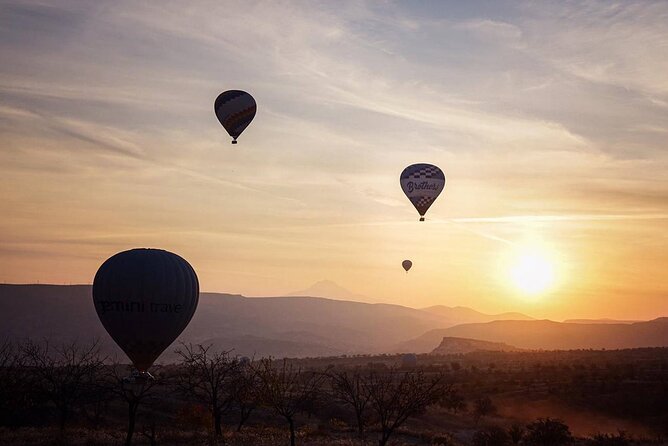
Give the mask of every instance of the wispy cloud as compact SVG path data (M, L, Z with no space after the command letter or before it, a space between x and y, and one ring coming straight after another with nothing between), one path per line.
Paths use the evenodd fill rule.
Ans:
M588 215L584 214L582 215L522 215L506 216L484 217L469 217L453 218L452 221L459 223L511 223L509 224L521 223L567 222L590 221L616 221L639 220L661 220L668 219L668 214L614 214L610 215L600 214L592 214Z
M0 116L0 203L6 215L0 221L6 250L0 253L0 274L24 277L31 268L10 262L20 245L42 266L34 271L58 270L64 275L95 269L95 262L55 264L61 246L78 246L90 256L108 254L111 245L134 245L144 240L182 250L203 263L207 289L245 289L239 270L256 277L281 278L280 289L302 289L309 280L338 275L342 281L361 282L362 293L402 301L386 269L396 256L424 255L423 264L444 266L458 280L445 281L427 276L415 290L433 303L442 296L474 296L496 288L489 278L464 281L500 250L510 248L528 227L580 253L615 245L615 229L632 222L640 240L657 240L650 250L655 261L665 261L665 238L658 229L668 214L667 157L665 135L668 130L668 58L668 6L663 2L602 2L590 0L560 3L505 2L342 2L166 1L159 4L113 1L86 3L62 0L54 2L6 1L0 7ZM424 224L416 227L415 214L398 187L397 177L403 166L416 162L433 162L444 168L449 183ZM238 145L233 147L212 113L213 98L226 88L249 89L259 101L258 114ZM619 274L611 262L587 278L590 289ZM573 239L584 240L584 226L594 226L602 235L571 245ZM648 255L646 245L630 245L626 257ZM655 278L654 291L668 285Z

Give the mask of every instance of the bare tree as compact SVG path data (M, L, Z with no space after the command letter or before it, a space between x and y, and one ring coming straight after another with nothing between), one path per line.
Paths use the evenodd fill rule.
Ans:
M544 418L540 418L533 422L527 424L523 444L530 446L562 446L571 444L573 440L569 427L562 421L558 419Z
M111 392L127 404L128 412L128 422L126 434L125 445L131 446L136 424L136 419L139 408L154 398L154 388L162 382L157 373L155 378L150 375L139 373L135 371L131 376L127 376L127 372L132 369L131 366L126 366L115 364L108 368L105 383L107 391Z
M509 437L513 445L519 445L521 442L524 435L524 427L520 424L514 423L508 430Z
M24 366L24 357L21 351L21 346L7 340L0 344L0 425L11 424L18 422L17 411L26 408L32 398L29 391L32 387L28 381L29 377L26 376Z
M391 369L386 373L371 373L365 379L365 384L370 395L370 401L380 423L381 433L379 440L379 446L386 445L391 435L410 417L423 413L428 406L435 404L443 398L443 393L447 391L449 387L444 385L442 375L427 377L423 371L411 372L400 372L395 369Z
M511 446L511 440L509 435L503 428L496 426L492 426L486 429L482 430L475 433L472 439L473 446Z
M618 434L601 434L601 433L593 435L588 441L587 444L590 446L629 446L632 441L626 433L620 430Z
M40 394L48 401L54 404L58 413L58 422L61 433L65 428L66 424L76 407L82 402L85 395L90 392L101 372L105 358L101 357L99 350L99 342L95 341L88 346L80 346L75 342L67 345L66 343L52 349L47 341L42 344L27 342L22 348L26 363L26 369L32 376L32 383Z
M98 380L98 382L92 386L85 393L83 398L82 413L93 427L96 428L100 425L105 415L108 411L110 403L113 398L113 396L106 385ZM100 373L104 376L104 371Z
M260 396L259 393L259 379L254 369L248 364L240 363L240 367L236 372L233 379L231 389L231 393L233 405L239 413L239 420L236 431L240 432L242 428L258 405Z
M492 415L498 410L489 397L484 397L480 398L474 402L473 413L474 421L476 425L479 422L481 418L485 416Z
M256 368L257 375L261 384L261 391L262 401L271 408L278 415L284 418L289 425L291 446L295 446L295 415L309 406L318 398L320 388L324 380L324 375L311 371L304 371L300 369L295 369L284 360L281 366L275 367L270 357L260 360Z
M152 417L150 417L147 424L143 425L141 430L141 434L149 441L150 446L157 446L156 423L155 419Z
M181 349L175 351L181 358L181 363L184 369L177 377L177 385L181 392L193 399L206 405L212 417L212 427L217 437L222 437L222 417L230 408L234 401L234 394L232 387L234 380L238 378L240 364L238 359L230 357L227 351L216 353L210 352L211 346L183 344Z
M349 372L347 371L330 371L328 375L330 380L330 384L334 398L353 409L356 419L358 434L360 438L364 438L365 434L365 429L368 419L368 408L371 395L368 388L365 384L365 380L359 370Z
M453 388L449 388L447 392L444 392L443 397L439 403L443 407L451 411L456 415L459 410L465 410L467 406L465 400L463 396L457 389Z

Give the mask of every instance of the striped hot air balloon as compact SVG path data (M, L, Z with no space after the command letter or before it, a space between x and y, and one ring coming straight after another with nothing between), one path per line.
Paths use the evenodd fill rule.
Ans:
M421 163L411 165L405 168L400 176L400 184L402 189L420 215L420 221L424 221L424 215L445 187L446 179L442 170L434 165Z
M216 99L214 105L214 111L219 121L228 133L233 139L232 144L237 144L237 139L251 122L255 116L257 107L255 100L249 93L239 90L231 90L221 93Z

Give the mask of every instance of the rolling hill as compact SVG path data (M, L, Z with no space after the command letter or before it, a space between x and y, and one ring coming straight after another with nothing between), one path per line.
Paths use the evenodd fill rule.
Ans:
M511 321L495 321L484 323L463 324L444 329L431 330L419 337L394 347L391 351L400 352L411 351L417 353L426 353L432 351L439 343L443 337L460 337L492 342L501 342L525 349L559 350L580 349L618 349L644 347L668 347L668 318L659 318L651 321L632 323L563 323L545 320Z
M249 298L239 295L212 293L201 293L198 309L192 321L178 341L211 344L222 349L234 349L236 353L248 356L262 356L266 355L295 357L387 352L395 344L418 336L429 330L449 327L458 323L470 321L471 317L459 320L460 309L451 314L446 311L433 312L388 304L376 304L297 296L260 298ZM119 353L99 322L92 303L90 285L61 286L57 285L0 285L0 313L4 322L0 326L0 337L11 338L49 339L54 342L95 339L102 339L109 352ZM491 316L470 310L479 322L488 320ZM169 351L162 359L170 359Z
M532 320L534 319L524 314L514 312L510 313L494 314L491 315L479 312L471 308L459 306L451 307L439 305L423 308L422 310L438 315L455 322L453 325L465 323L482 322L488 322L496 320Z
M545 320L532 320L525 315L510 313L498 315L487 315L465 307L431 307L427 309L417 309L388 304L377 304L297 296L256 298L216 293L201 293L199 307L189 326L177 341L208 344L246 356L300 357L403 352L428 353L435 349L446 336L507 344L524 349L547 349L620 348L668 346L668 318L636 323L562 323ZM0 338L19 339L48 339L52 342L102 340L106 352L120 355L120 351L111 341L98 319L93 306L90 285L0 285ZM173 357L173 345L161 359L169 362ZM514 318L523 320L490 320L499 318Z

